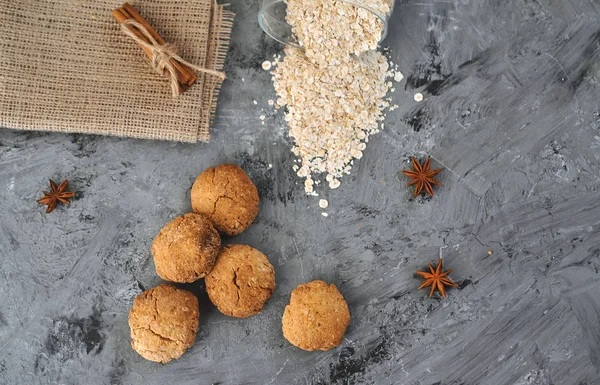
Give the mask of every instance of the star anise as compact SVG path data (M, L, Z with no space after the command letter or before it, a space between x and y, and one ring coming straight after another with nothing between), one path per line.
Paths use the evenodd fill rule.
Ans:
M413 170L403 170L402 173L413 180L406 185L409 186L416 184L413 198L415 198L424 190L432 196L434 196L433 185L441 186L443 185L433 178L437 174L442 171L442 169L430 170L430 159L429 157L423 166L413 157L412 160Z
M49 206L48 207L45 213L51 213L56 207L59 202L69 205L70 204L69 200L75 197L76 193L66 191L68 187L68 180L64 180L58 187L53 180L49 179L51 191L43 191L44 195L41 199L37 200L37 203Z
M442 272L443 261L441 257L435 270L430 262L428 265L431 272L425 272L417 271L416 273L425 279L425 282L419 286L419 290L423 288L431 285L431 288L429 296L431 297L436 289L436 288L443 297L446 298L445 286L457 287L458 284L449 279L447 276L454 271L452 269Z

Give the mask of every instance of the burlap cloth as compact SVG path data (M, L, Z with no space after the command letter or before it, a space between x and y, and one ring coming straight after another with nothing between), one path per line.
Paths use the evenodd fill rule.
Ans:
M120 25L111 15L111 10L120 6L123 1L95 0L0 0L0 127L16 129L82 133L189 142L208 141L221 83L219 78L198 73L199 80L192 88L178 98L172 98L169 81L152 70L143 51L120 30ZM178 46L181 56L191 63L219 71L223 70L234 14L211 0L142 0L130 2L161 35L165 40Z

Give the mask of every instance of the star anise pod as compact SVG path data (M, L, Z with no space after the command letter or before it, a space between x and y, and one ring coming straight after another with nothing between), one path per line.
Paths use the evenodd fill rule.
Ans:
M430 170L430 158L428 158L424 165L421 165L414 157L412 158L413 170L403 170L402 173L413 180L406 185L409 186L416 184L413 198L415 198L424 190L432 196L434 196L433 185L441 186L443 185L433 178L437 174L442 171L442 169Z
M446 276L453 272L452 269L442 272L443 261L441 257L436 268L434 269L431 263L427 263L430 269L430 272L425 272L417 271L415 272L426 280L419 286L419 290L423 288L431 285L431 288L429 296L431 297L436 289L436 288L443 297L446 298L445 286L456 287L459 285L450 279Z
M56 207L59 202L69 205L70 204L69 200L75 197L76 193L66 191L68 187L68 180L64 180L58 187L52 179L49 180L50 183L51 191L43 191L44 195L41 199L37 200L37 203L49 206L48 207L45 213L51 213Z

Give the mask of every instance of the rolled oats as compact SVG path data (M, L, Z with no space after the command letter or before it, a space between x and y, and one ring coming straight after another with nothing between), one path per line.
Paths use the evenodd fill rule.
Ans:
M342 1L330 0L288 0L286 19L290 25L301 46L305 49L307 58L322 65L337 65L339 60L338 52L353 53L357 55L367 51L376 49L384 31L384 23L376 16L367 10ZM382 15L387 15L392 9L392 0L362 0L362 5Z
M391 105L384 99L392 85L387 79L397 77L397 72L391 67L386 57L375 50L383 32L383 24L379 18L364 9L336 0L288 0L287 18L303 49L285 48L285 56L281 61L277 57L277 65L272 72L274 87L278 95L275 107L286 107L284 120L288 122L290 136L295 140L292 152L300 158L301 166L295 169L299 177L305 178L305 192L314 195L314 188L318 183L313 182L313 174L326 173L326 180L331 189L339 188L341 176L349 173L354 159L361 159L370 135L379 132L385 117L383 111ZM391 0L364 0L365 5L384 14L391 10Z

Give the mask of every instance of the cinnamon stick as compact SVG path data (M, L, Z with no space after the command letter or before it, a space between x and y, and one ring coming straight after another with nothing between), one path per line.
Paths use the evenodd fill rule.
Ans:
M145 27L153 38L160 44L165 44L164 40L150 24L128 3L123 3L122 9L132 18ZM197 76L194 71L178 62L172 59L171 62L174 66L182 75L182 83L190 85L194 84L197 80Z
M112 11L113 18L114 16L121 24L125 21L131 18L124 9L116 9ZM127 28L132 32L139 38L145 42L150 43L146 37L138 30L134 26L129 26L125 28ZM142 48L146 54L148 58L152 58L152 53L147 47L137 44ZM164 71L163 75L168 77L169 76L168 72ZM179 94L183 93L186 90L180 88ZM180 74L177 74L178 80L181 85Z
M116 9L112 11L113 18L114 17L121 24L123 23L131 17L125 13L124 13L122 9ZM145 41L149 44L149 42L145 36L139 31L135 28L129 25L128 29L133 32L136 36ZM145 47L140 45L140 46L144 51L149 58L151 58L152 54L150 50L149 49Z
M162 38L157 32L129 3L124 3L121 8L126 11L130 16L132 18L137 21L145 27L156 41L160 44L164 44L166 42Z
M141 24L159 44L164 44L165 42L149 24L132 6L127 3L121 8L119 8L112 11L113 17L121 24L127 20L132 19ZM198 80L197 75L188 67L171 58L170 62L174 66L177 79L180 86L179 91L180 94L184 92ZM150 44L150 42L146 35L136 28L132 26L127 26L127 28L143 41ZM149 58L152 58L152 51L140 44L141 47ZM165 70L164 75L168 77L169 73Z

